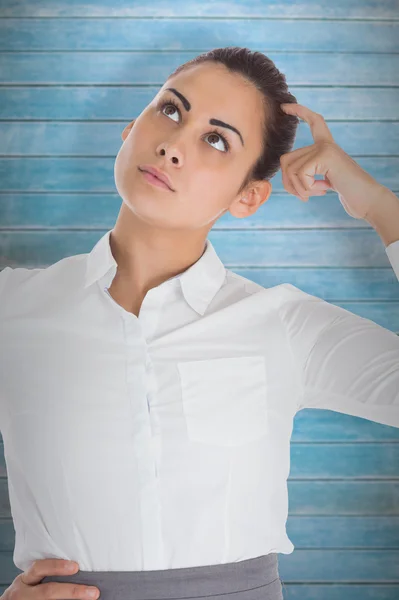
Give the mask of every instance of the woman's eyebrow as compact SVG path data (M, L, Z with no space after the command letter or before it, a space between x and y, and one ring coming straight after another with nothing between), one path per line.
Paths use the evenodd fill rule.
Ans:
M244 142L241 134L239 130L232 126L217 119L213 118L208 122L212 125L216 125L227 128L233 131L239 135L242 144L244 147ZM174 93L181 101L183 105L187 112L191 110L191 104L183 94L174 88L166 88L165 92L166 91L170 91Z

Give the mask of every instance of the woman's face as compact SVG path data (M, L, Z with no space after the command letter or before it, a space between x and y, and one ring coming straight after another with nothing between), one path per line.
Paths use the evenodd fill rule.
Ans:
M206 63L191 68L172 77L165 83L154 99L137 118L126 127L122 134L123 143L116 158L114 170L116 187L125 204L140 218L155 226L176 229L209 229L221 214L229 210L234 216L243 217L253 213L270 194L271 186L266 181L257 182L258 195L237 193L249 169L260 154L262 146L262 122L264 109L260 92L239 75L228 72L222 64ZM164 190L149 183L138 168L143 165L152 165L167 173L174 191ZM209 124L211 119L216 119L237 129L239 133L220 125ZM166 89L171 87L184 97L183 101L179 95Z

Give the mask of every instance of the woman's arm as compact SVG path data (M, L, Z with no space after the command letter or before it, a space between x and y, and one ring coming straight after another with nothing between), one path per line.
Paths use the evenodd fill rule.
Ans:
M285 296L279 308L281 318L285 326L290 346L299 375L300 387L298 394L298 410L305 408L317 408L328 409L368 419L383 424L399 427L399 336L374 322L309 294L291 285L285 285L284 290ZM393 243L392 250L399 271L399 243Z

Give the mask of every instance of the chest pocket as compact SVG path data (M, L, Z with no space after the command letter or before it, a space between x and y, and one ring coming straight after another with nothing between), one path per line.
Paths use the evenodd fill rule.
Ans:
M255 440L265 435L268 430L267 389L267 380L264 356L257 356L234 357L182 362L177 363L181 381L182 401L188 436L192 441L229 447L238 446Z

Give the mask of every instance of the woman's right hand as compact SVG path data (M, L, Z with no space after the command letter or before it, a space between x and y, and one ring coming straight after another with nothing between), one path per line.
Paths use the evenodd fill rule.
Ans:
M61 559L42 559L34 561L30 567L25 571L17 576L12 583L4 592L0 600L57 600L61 599L84 600L94 600L99 597L100 591L98 588L80 584L55 582L40 583L43 578L47 576L60 575L62 576L75 574L79 569L78 562ZM88 590L96 590L96 595L92 596L88 594ZM66 569L72 565L74 570Z

